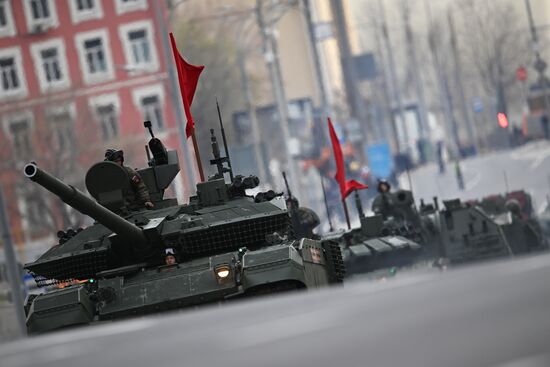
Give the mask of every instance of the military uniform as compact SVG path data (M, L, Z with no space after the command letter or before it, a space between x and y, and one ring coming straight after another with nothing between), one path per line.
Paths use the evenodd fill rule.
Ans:
M128 193L125 198L129 205L135 207L144 207L145 203L151 201L148 190L140 175L136 171L129 167L123 165L123 167L127 174L134 193Z
M122 150L115 149L111 148L106 150L105 155L105 160L115 162L123 168L127 174L130 184L132 188L132 192L126 192L124 198L126 203L130 208L135 209L144 207L144 206L149 208L153 206L149 194L148 190L140 175L136 171L129 167L123 165L124 159L124 154Z

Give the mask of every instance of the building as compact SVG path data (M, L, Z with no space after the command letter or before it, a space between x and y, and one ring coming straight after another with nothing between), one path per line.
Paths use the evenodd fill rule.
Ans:
M154 130L167 146L181 151L176 114L173 108L167 74L167 62L172 62L170 49L163 48L163 32L158 20L165 19L164 2L141 0L29 0L6 1L0 0L0 145L4 166L0 167L0 181L8 199L15 243L21 244L43 234L33 231L35 222L42 220L44 207L37 206L37 201L24 197L20 169L23 163L31 159L61 175L67 182L82 186L82 175L90 164L101 159L104 148L114 146L126 148L126 160L129 165L136 167L145 165L145 152L146 134L143 127L143 120L152 120ZM190 182L179 176L175 190L180 198L190 195ZM56 162L63 162L64 170L55 170ZM184 159L180 159L183 173L185 172Z

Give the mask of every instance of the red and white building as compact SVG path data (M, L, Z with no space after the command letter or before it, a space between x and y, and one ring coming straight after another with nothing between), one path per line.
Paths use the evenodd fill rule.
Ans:
M177 117L170 99L170 85L168 81L167 62L173 63L172 57L167 60L158 19L165 19L164 1L130 0L0 0L0 145L10 145L10 153L22 159L29 157L39 159L40 152L33 151L37 125L45 123L47 117L54 116L56 140L58 144L67 146L76 137L86 133L78 122L81 116L90 114L103 143L115 146L122 139L134 137L142 155L128 159L132 165L144 165L144 146L147 137L142 122L150 119L157 135L171 148L178 148L183 173L185 161L182 157ZM21 243L23 239L20 234L28 224L17 218L10 218L16 242ZM5 194L9 200L19 200L9 177L0 177ZM189 194L190 182L183 176L176 186L180 199Z

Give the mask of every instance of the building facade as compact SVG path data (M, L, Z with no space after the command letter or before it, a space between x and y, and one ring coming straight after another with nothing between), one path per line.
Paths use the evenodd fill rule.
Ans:
M64 162L65 167L75 163L86 165L102 159L102 153L106 147L120 147L125 148L127 164L136 167L145 166L145 153L143 148L147 138L142 121L151 120L157 136L161 138L169 148L177 148L181 154L178 121L170 99L171 93L168 82L167 63L173 61L168 50L164 48L160 24L165 18L164 2L141 0L0 0L0 142L3 165L0 169L0 177L8 202L15 241L19 244L29 241L29 231L42 214L34 202L20 194L22 164L32 158L40 164L54 151L52 162ZM190 184L182 174L174 188L180 198L189 195ZM59 170L53 169L54 173L61 174L66 181L78 183L83 177L71 177L83 170ZM180 158L183 172L185 172L184 160Z

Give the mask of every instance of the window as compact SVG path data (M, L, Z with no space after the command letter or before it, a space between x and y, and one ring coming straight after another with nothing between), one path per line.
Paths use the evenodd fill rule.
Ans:
M30 125L28 118L21 117L13 120L9 122L8 129L12 139L14 154L18 160L24 160L29 158L32 152Z
M35 67L35 72L40 83L42 93L68 88L70 84L67 61L65 54L65 46L62 38L53 38L43 42L33 43L30 48Z
M115 105L113 104L98 106L96 112L101 126L102 136L104 141L108 141L114 138L118 137L119 132L118 123L118 118Z
M90 110L95 116L104 141L108 141L118 137L120 129L119 126L119 121L120 101L117 93L109 93L91 97L89 100L89 104Z
M49 7L48 0L30 0L31 6L32 15L33 19L37 20L42 19L46 19L50 17L50 12Z
M77 5L77 9L80 11L90 10L94 8L94 0L76 0Z
M106 81L114 78L113 70L110 51L107 33L107 29L102 29L83 33L77 34L75 39L79 56L84 79L85 83L94 83Z
M59 150L60 153L70 153L70 152L74 145L73 120L69 108L65 107L65 108L62 107L48 113L48 120L52 135L52 141Z
M10 57L6 58L0 58L0 72L1 76L2 88L5 91L16 90L19 88L20 84L14 57Z
M60 69L57 49L52 48L41 51L41 55L43 63L44 73L48 82L57 81L62 80L62 75Z
M144 10L148 8L147 0L115 0L116 2L116 12L117 14L121 14L127 12L135 11L140 10Z
M131 72L147 72L156 71L160 68L154 42L153 41L153 23L149 20L144 20L121 25L119 29L119 36L122 44L126 59L126 63L130 68Z
M88 72L92 74L100 72L104 72L107 70L105 60L104 50L101 38L93 38L95 39L88 40L84 42Z
M73 23L77 23L88 20L93 19L97 19L102 18L103 14L100 0L69 0L69 4L72 21Z
M142 113L142 117L144 121L151 121L154 130L161 130L166 128L167 124L164 118L163 112L165 96L165 87L161 84L157 83L143 86L132 89L132 99L134 104Z
M26 84L22 70L22 64L21 51L19 47L12 47L10 48L0 48L0 100L5 100L14 97L23 97L27 95L27 89Z
M57 16L55 8L55 0L23 0L24 8L28 31L32 33L42 32L46 31L48 27L57 25Z
M72 126L70 120L66 120L58 121L54 124L57 125L54 129L55 142L56 142L58 148L62 151L68 151L72 149L74 142L74 138Z
M7 27L8 24L6 10L6 2L7 1L4 0L0 1L0 28Z
M11 36L15 35L15 30L12 11L11 8L11 1L7 0L0 0L0 37L5 36Z
M130 45L132 52L134 64L149 63L151 60L149 48L149 43L146 34L146 30L140 30L138 31L134 31L129 33L129 37Z
M162 114L162 110L159 98L156 94L151 96L148 96L141 99L141 103L144 117L144 121L151 121L153 126L153 130L162 130L164 127L164 123Z

